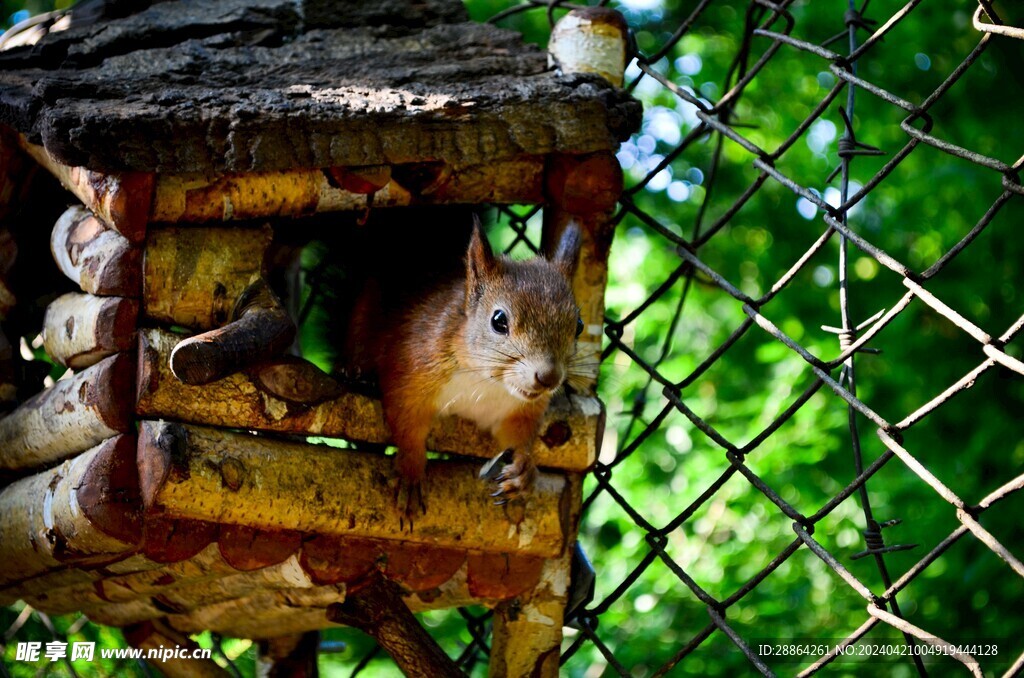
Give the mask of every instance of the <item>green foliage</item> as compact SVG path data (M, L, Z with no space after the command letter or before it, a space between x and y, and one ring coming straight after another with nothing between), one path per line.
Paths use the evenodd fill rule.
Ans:
M681 581L676 567L719 601L734 594L794 541L793 521L738 473L730 477L677 528L665 535L666 562L654 554L641 520L658 530L675 519L731 468L723 451L679 412L642 368L623 351L612 351L603 366L601 391L609 421L600 461L610 466L613 494L588 477L585 496L591 496L580 537L597 571L598 636L618 663L637 676L651 675L710 623L706 607ZM1000 175L922 144L850 214L851 228L916 271L923 271L965 236L1001 192ZM905 433L904 446L970 504L1020 473L1024 458L1019 419L1024 400L1020 377L991 370L973 386ZM989 638L1007 660L1023 651L1024 620L1018 612L1024 584L1012 570L969 534L940 556L898 598L909 620L954 642ZM857 394L888 421L898 421L936 396L985 359L976 341L916 301L870 343L884 353L857 357ZM811 386L814 375L802 358L755 326L704 374L682 390L684 404L738 446L754 438ZM855 477L846 404L825 385L746 459L750 469L806 516L816 512ZM744 639L843 638L866 620L865 600L803 546L727 612L729 623ZM698 252L701 260L751 297L764 295L826 229L819 213L772 179ZM747 319L740 304L700 275L689 286L684 277L624 328L623 343L669 382L680 383ZM1024 145L1020 115L1024 97L1018 73L1024 43L999 38L932 111L936 136L1013 164ZM978 43L964 3L937 0L921 4L860 62L858 75L916 104L924 100ZM1020 271L1024 245L1012 229L1024 219L1024 200L1015 197L983 233L926 286L940 299L996 336L1021 314ZM701 208L705 232L759 175L749 152L725 140L719 169L711 182L716 139L698 141L632 197L638 208L681 237L691 238ZM780 146L837 82L824 60L784 45L741 96L733 115L745 137L770 151ZM875 519L903 518L904 524L886 530L886 543L916 543L918 548L885 557L892 579L898 578L959 525L953 508L895 458L867 484ZM837 338L820 327L839 324L838 243L834 237L761 312L796 342L826 361L839 353ZM722 0L711 6L654 69L714 101L721 96L743 33L746 1ZM607 305L611 319L626 318L683 264L671 243L634 215L625 214L612 249ZM645 126L620 151L628 186L636 186L698 124L692 107L647 77L633 91L645 103ZM838 184L824 181L836 164L844 93L775 164L783 174L831 199ZM886 589L873 560L850 558L864 548L862 500L855 493L817 524L813 537L876 594ZM887 151L886 157L858 157L851 166L856 191L910 140L898 125L906 113L864 91L858 91L854 123L859 140ZM854 324L894 305L907 292L898 276L850 246L850 302ZM679 0L637 0L621 3L643 52L657 52L696 4ZM672 675L737 675L751 667L726 635L715 631ZM795 2L796 36L819 43L842 29L846 2ZM346 651L320 659L327 676L349 671L372 649L372 642L352 630L331 630L326 638L346 642ZM1021 543L1019 494L983 515L984 526L1012 550ZM470 640L459 614L425 614L424 621L447 650L456 655ZM568 676L614 674L599 646L585 640L563 668ZM548 22L543 6L501 22L539 45L547 40ZM867 464L884 452L872 423L855 416ZM842 664L838 673L910 675L910 666ZM468 0L471 17L482 21L512 4L507 0ZM903 2L876 0L866 14L885 21ZM122 642L114 630L85 626L107 648ZM393 675L393 664L382 655L370 663L367 675ZM49 631L33 620L16 639L49 639ZM900 640L882 624L867 636L873 642ZM253 649L248 647L237 662L244 675L253 675ZM11 663L11 645L4 654L15 675L33 675L36 669ZM752 64L772 43L759 37L752 42ZM81 675L103 675L114 667L76 666ZM0 612L0 629L18 616L15 608ZM950 665L936 659L928 664L940 676ZM775 664L776 672L791 673L796 664ZM3 18L19 3L3 2ZM1006 348L1019 357L1019 342ZM570 630L565 647L580 635Z
M636 675L649 675L709 623L705 607L658 557L622 595L616 590L653 552L623 503L660 529L693 503L730 466L722 450L674 409L643 370L619 351L605 363L603 395L611 418L602 461L615 464L610 481L620 500L588 481L596 497L585 516L581 538L598 569L598 603L605 600L597 634L618 662ZM851 226L914 270L924 270L967 233L1002 191L999 175L922 145L851 214ZM904 445L961 496L975 502L1020 471L1019 426L1010 413L1020 411L1023 394L1019 377L993 372L909 432ZM738 474L667 538L666 553L695 583L720 600L733 594L795 539L791 520ZM1021 617L1013 612L1022 584L1006 564L968 537L938 559L900 598L904 614L931 632L956 638L999 638L1007 656L1020 652ZM976 342L918 302L871 342L885 353L858 358L858 395L885 418L896 422L947 388L984 359ZM803 358L755 327L683 393L683 402L731 442L742 445L757 435L810 385L813 375ZM825 386L747 459L749 468L805 515L813 514L855 476L845 404ZM805 548L784 563L727 614L731 624L749 643L758 638L842 638L866 620L863 600ZM753 298L764 294L825 230L819 215L807 220L797 212L797 196L771 179L699 253L701 260ZM625 328L625 344L672 383L682 381L746 318L739 303L699 276L687 293L681 323L670 323L685 288L681 281ZM923 101L979 40L954 3L926 3L863 59L860 75L911 101ZM1005 75L1022 54L1019 42L996 42L955 89L933 108L936 135L1012 164L1024 142L1018 119L1021 87L1006 87ZM928 285L942 300L994 334L1003 332L1021 312L1014 287L1021 254L1009 228L1023 216L1020 199L1011 201L984 234ZM642 210L678 234L689 239L698 210L706 203L705 228L727 210L757 175L750 152L728 140L713 188L707 188L714 141L696 143L634 199ZM837 82L822 59L784 46L745 91L734 112L744 136L769 151L780 146ZM877 519L903 518L904 525L887 530L887 543L920 543L916 550L886 557L895 579L958 526L953 509L896 459L868 483L869 494ZM761 311L785 333L821 359L838 355L837 341L819 326L840 324L835 238ZM676 82L716 99L742 35L744 3L715 3L656 69ZM613 248L607 304L611 318L626 317L682 263L668 242L632 215L625 216ZM620 152L630 181L637 183L679 142L671 121L681 120L683 136L697 125L690 107L647 77L634 90L646 103L645 129ZM776 164L785 175L828 196L825 178L838 161L836 138L843 126L836 109L846 92ZM864 185L909 138L898 126L905 113L861 90L854 120L858 139L888 151L883 158L857 158L852 179ZM849 560L863 545L864 516L854 495L816 526L815 538L876 593L885 588L871 559ZM891 306L907 291L895 275L851 247L851 306L855 323ZM732 675L750 665L730 641L717 632L675 670L681 674ZM642 50L654 52L689 10L666 1L647 11L626 12ZM844 3L798 3L793 9L798 37L818 43L842 29ZM1012 511L1018 497L983 519L1005 544L1019 543L1021 533ZM588 642L565 665L570 675L598 675L608 660ZM868 464L884 451L869 421L856 417ZM653 433L624 459L616 459L662 411L670 412ZM896 6L873 3L868 15L887 18ZM878 628L869 638L897 642L896 634ZM754 41L752 63L771 43ZM694 168L706 177L704 187L694 185Z

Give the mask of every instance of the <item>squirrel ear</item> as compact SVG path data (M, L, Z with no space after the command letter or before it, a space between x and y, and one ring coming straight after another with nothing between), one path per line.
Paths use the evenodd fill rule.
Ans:
M563 273L570 282L576 271L582 240L580 229L576 221L571 221L564 230L554 253L550 259Z
M488 242L481 229L481 224L478 216L474 213L472 233L466 256L467 270L467 299L476 295L480 290L484 279L492 273L495 267L495 259Z

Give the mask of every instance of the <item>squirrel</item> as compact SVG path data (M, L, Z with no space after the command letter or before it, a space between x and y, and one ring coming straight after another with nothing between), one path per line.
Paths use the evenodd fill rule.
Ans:
M426 471L426 438L437 416L459 415L494 436L502 453L483 468L480 476L496 482L495 503L502 504L528 491L537 473L531 450L552 395L566 381L583 325L571 286L581 245L580 228L570 223L552 255L520 261L493 254L474 213L472 230L463 266L423 289L389 293L384 284L370 280L356 300L348 322L345 346L348 373L377 378L385 419L397 447L396 468L399 478L395 499L401 506L404 493L406 516L411 518L416 502L425 511L420 485ZM494 466L509 461L499 470Z

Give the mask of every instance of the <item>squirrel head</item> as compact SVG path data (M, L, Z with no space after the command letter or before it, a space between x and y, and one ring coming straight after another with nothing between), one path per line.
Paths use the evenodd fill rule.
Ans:
M479 222L476 218L466 258L466 281L464 343L466 351L462 358L464 366L504 385L511 395L524 401L530 401L556 390L565 380L576 350L576 341L583 327L570 282L576 270L581 241L579 227L573 222L566 228L554 252L548 256L519 261L494 255L480 229Z

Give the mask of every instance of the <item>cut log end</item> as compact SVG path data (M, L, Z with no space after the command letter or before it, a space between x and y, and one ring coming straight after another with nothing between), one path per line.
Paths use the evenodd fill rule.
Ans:
M224 525L220 530L218 545L221 554L225 561L239 571L251 571L281 563L299 550L302 544L302 536L300 532L287 530L273 531L261 530L246 526Z
M557 206L568 213L576 215L590 215L607 211L614 208L623 189L623 180L621 167L613 154L604 152L579 156L561 155L552 157L549 165L546 182L549 199Z
M103 443L83 477L83 481L77 490L77 502L82 511L95 527L109 535L127 543L137 543L141 542L142 514L139 490L139 478L136 465L136 437L132 435L122 435Z
M115 435L132 431L134 427L132 398L135 378L135 361L130 354L121 353L105 359L68 379L60 381L27 401L0 421L0 467L12 470L36 468L63 459L94 446Z
M193 520L175 520L148 515L145 521L142 551L150 560L160 563L174 563L194 557L218 539L219 525L212 523Z
M177 466L179 474L188 472L181 470L183 465L188 466L184 458L187 453L188 433L185 427L178 424L165 422L144 422L140 428L137 452L137 465L140 477L140 492L143 503L148 511L154 507L158 493L165 483L171 478L173 469Z
M102 421L111 429L120 432L130 432L134 425L134 416L132 404L132 396L136 390L136 359L132 353L119 353L107 359L109 361L106 374L90 382L90 402L95 402Z
M550 64L556 65L561 73L596 73L615 86L622 87L628 54L628 26L623 16L615 10L602 7L589 7L572 11L560 20L553 29L548 48Z
M220 328L183 340L172 351L170 358L170 370L181 382L191 385L203 385L217 380L247 367L280 355L292 344L297 329L288 314L265 281L261 279L245 290L236 304L233 321Z
M49 305L45 314L43 334L45 351L54 361L76 370L83 369L114 353L131 349L135 342L135 331L137 324L138 300L120 297L99 297L87 294L69 293L58 298Z

